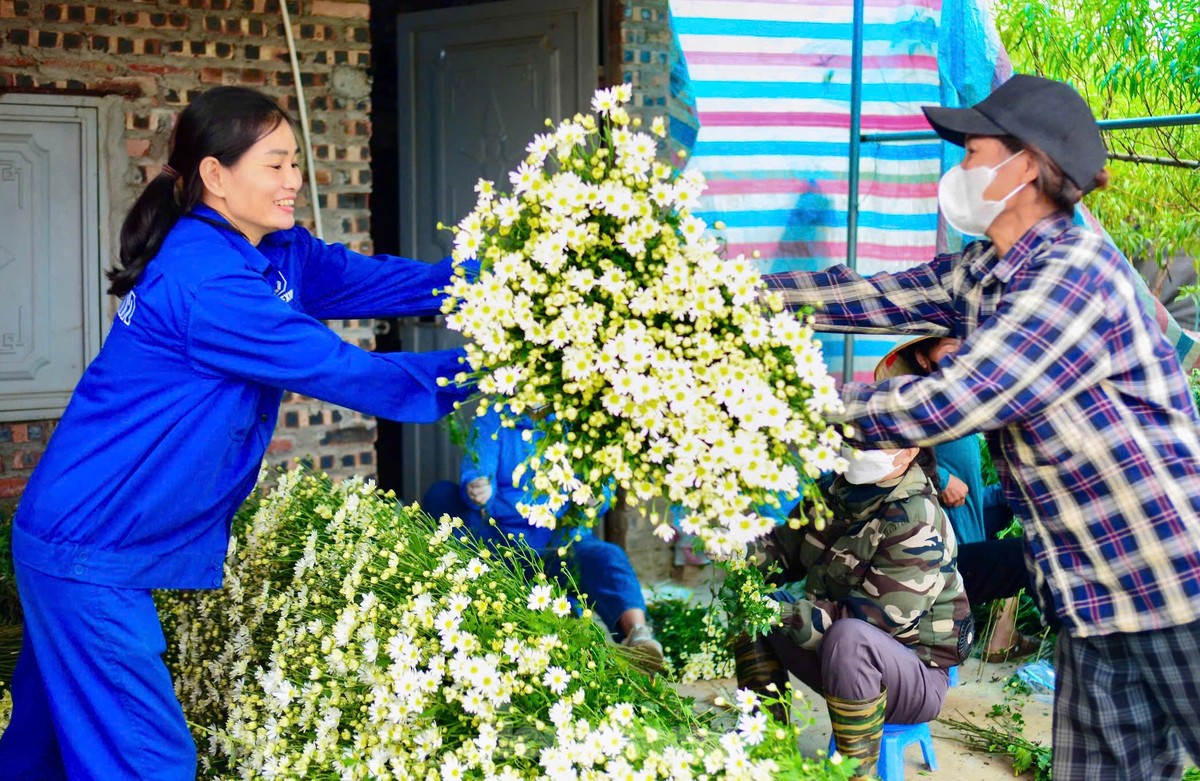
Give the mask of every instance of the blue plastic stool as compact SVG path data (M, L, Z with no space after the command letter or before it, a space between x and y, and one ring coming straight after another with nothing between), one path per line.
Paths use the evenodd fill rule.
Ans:
M918 724L884 724L880 752L876 773L882 781L904 781L905 775L904 750L913 743L920 743L924 760L930 771L938 770L931 734L928 723ZM831 737L829 747L830 756L836 749L835 739Z
M882 781L904 781L905 777L904 751L912 743L918 743L921 747L923 758L929 770L935 772L938 768L928 722L916 724L884 724L882 734L880 753L876 773ZM957 666L948 668L948 678L949 686L958 686ZM836 749L836 739L831 735L828 751L831 756Z

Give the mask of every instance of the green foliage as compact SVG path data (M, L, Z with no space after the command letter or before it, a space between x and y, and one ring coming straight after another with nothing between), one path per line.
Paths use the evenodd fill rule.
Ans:
M1017 71L1068 81L1080 91L1099 119L1193 114L1200 103L1200 12L1194 0L1021 0L996 0L993 5L1001 37ZM1161 267L1180 254L1200 259L1200 178L1193 169L1110 160L1111 187L1088 198L1089 205L1118 245L1132 260L1153 258ZM1111 154L1183 161L1200 159L1200 125L1167 128L1111 131L1105 134ZM1191 286L1182 294L1196 296L1200 289Z
M682 669L688 656L699 652L707 636L704 621L708 608L680 598L665 598L648 603L646 613L655 630L655 635L664 648L664 654L671 669L676 670Z
M667 674L681 681L688 681L730 677L733 673L733 661L728 638L729 633L724 611L715 604L708 606L698 605L680 598L666 598L651 602L647 607L647 615L655 629L656 636L664 647Z
M0 724L3 723L6 706L3 702L5 685L11 680L21 643L21 613L11 555L11 514L0 507Z
M12 521L11 514L0 506L0 625L19 623L21 615L12 560L11 546L12 528Z
M444 426L451 444L465 451L470 443L474 407L466 407L460 406L444 418L441 424Z
M987 486L1000 484L997 471L986 438L979 436L978 441L980 451L983 480L983 484Z
M726 612L728 625L730 629L730 641L735 636L745 633L755 636L766 636L779 624L780 604L768 595L777 589L768 582L768 577L778 572L778 567L773 566L770 572L765 573L749 559L732 559L727 561L720 561L716 564L726 572L719 594L722 606Z
M1038 741L1029 740L1024 734L1025 722L1018 698L1022 700L1029 694L1029 686L1015 676L1006 685L1005 702L993 705L986 718L989 724L981 725L965 719L942 718L938 720L961 735L957 739L973 749L987 753L1008 756L1015 776L1032 771L1035 781L1051 781L1051 748Z

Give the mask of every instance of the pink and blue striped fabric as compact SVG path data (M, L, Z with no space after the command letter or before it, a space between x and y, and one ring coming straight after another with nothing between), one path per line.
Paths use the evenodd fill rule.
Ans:
M728 255L761 253L761 270L820 269L845 260L848 193L852 0L757 0L738 2L711 0L671 0L674 25L686 61L700 126L690 165L704 174L709 184L700 209L709 222L724 221ZM859 204L858 269L865 273L900 269L931 259L936 249L938 228L936 190L942 167L942 147L938 141L863 144ZM943 0L866 0L862 126L864 132L928 130L919 106L942 103L938 58L938 24ZM894 339L856 336L856 372L867 374ZM825 338L825 354L832 367L841 366L842 336Z
M822 269L846 260L852 18L853 0L670 0L673 25L683 57L672 92L687 88L687 111L672 119L672 135L688 143L699 120L689 166L704 173L709 183L699 209L710 222L723 221L728 255L760 253L761 270ZM866 0L862 132L927 131L921 105L970 105L980 100L1013 72L984 0ZM936 195L940 173L962 155L957 148L933 140L863 144L860 174L858 270L866 274L903 269L958 246L962 239L939 226ZM1185 368L1200 366L1200 346L1145 289L1142 296L1174 344ZM857 336L855 340L855 378L869 379L876 362L895 342L894 338ZM840 370L844 351L841 335L824 338L825 357L834 371Z

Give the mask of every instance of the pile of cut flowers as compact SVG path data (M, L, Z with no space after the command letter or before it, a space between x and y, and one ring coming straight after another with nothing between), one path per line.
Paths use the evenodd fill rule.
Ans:
M159 602L178 694L198 740L203 778L456 779L591 779L846 778L850 762L802 758L796 749L795 728L774 723L755 695L740 691L723 727L700 715L665 682L644 675L587 615L575 616L565 593L542 575L529 577L523 548L492 550L460 535L461 521L444 516L439 521L376 491L370 483L353 480L337 485L298 470L281 476L274 491L239 514L221 591L161 593Z
M646 612L664 649L666 673L682 683L727 678L735 676L735 666L732 652L727 641L730 633L726 617L718 605L697 604L678 597L654 598L648 603Z

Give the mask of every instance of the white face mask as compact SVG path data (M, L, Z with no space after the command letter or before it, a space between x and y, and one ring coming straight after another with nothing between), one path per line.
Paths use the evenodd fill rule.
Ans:
M979 167L965 169L959 164L948 170L939 182L938 199L943 216L952 227L965 235L982 236L1004 209L1005 203L1028 184L1023 182L1000 201L985 200L983 193L995 178L998 170L1023 152L1023 150L1014 154L994 167Z
M894 462L898 451L871 450L867 451L859 451L846 446L841 454L850 463L843 474L847 482L857 485L873 484L878 482L898 468Z

